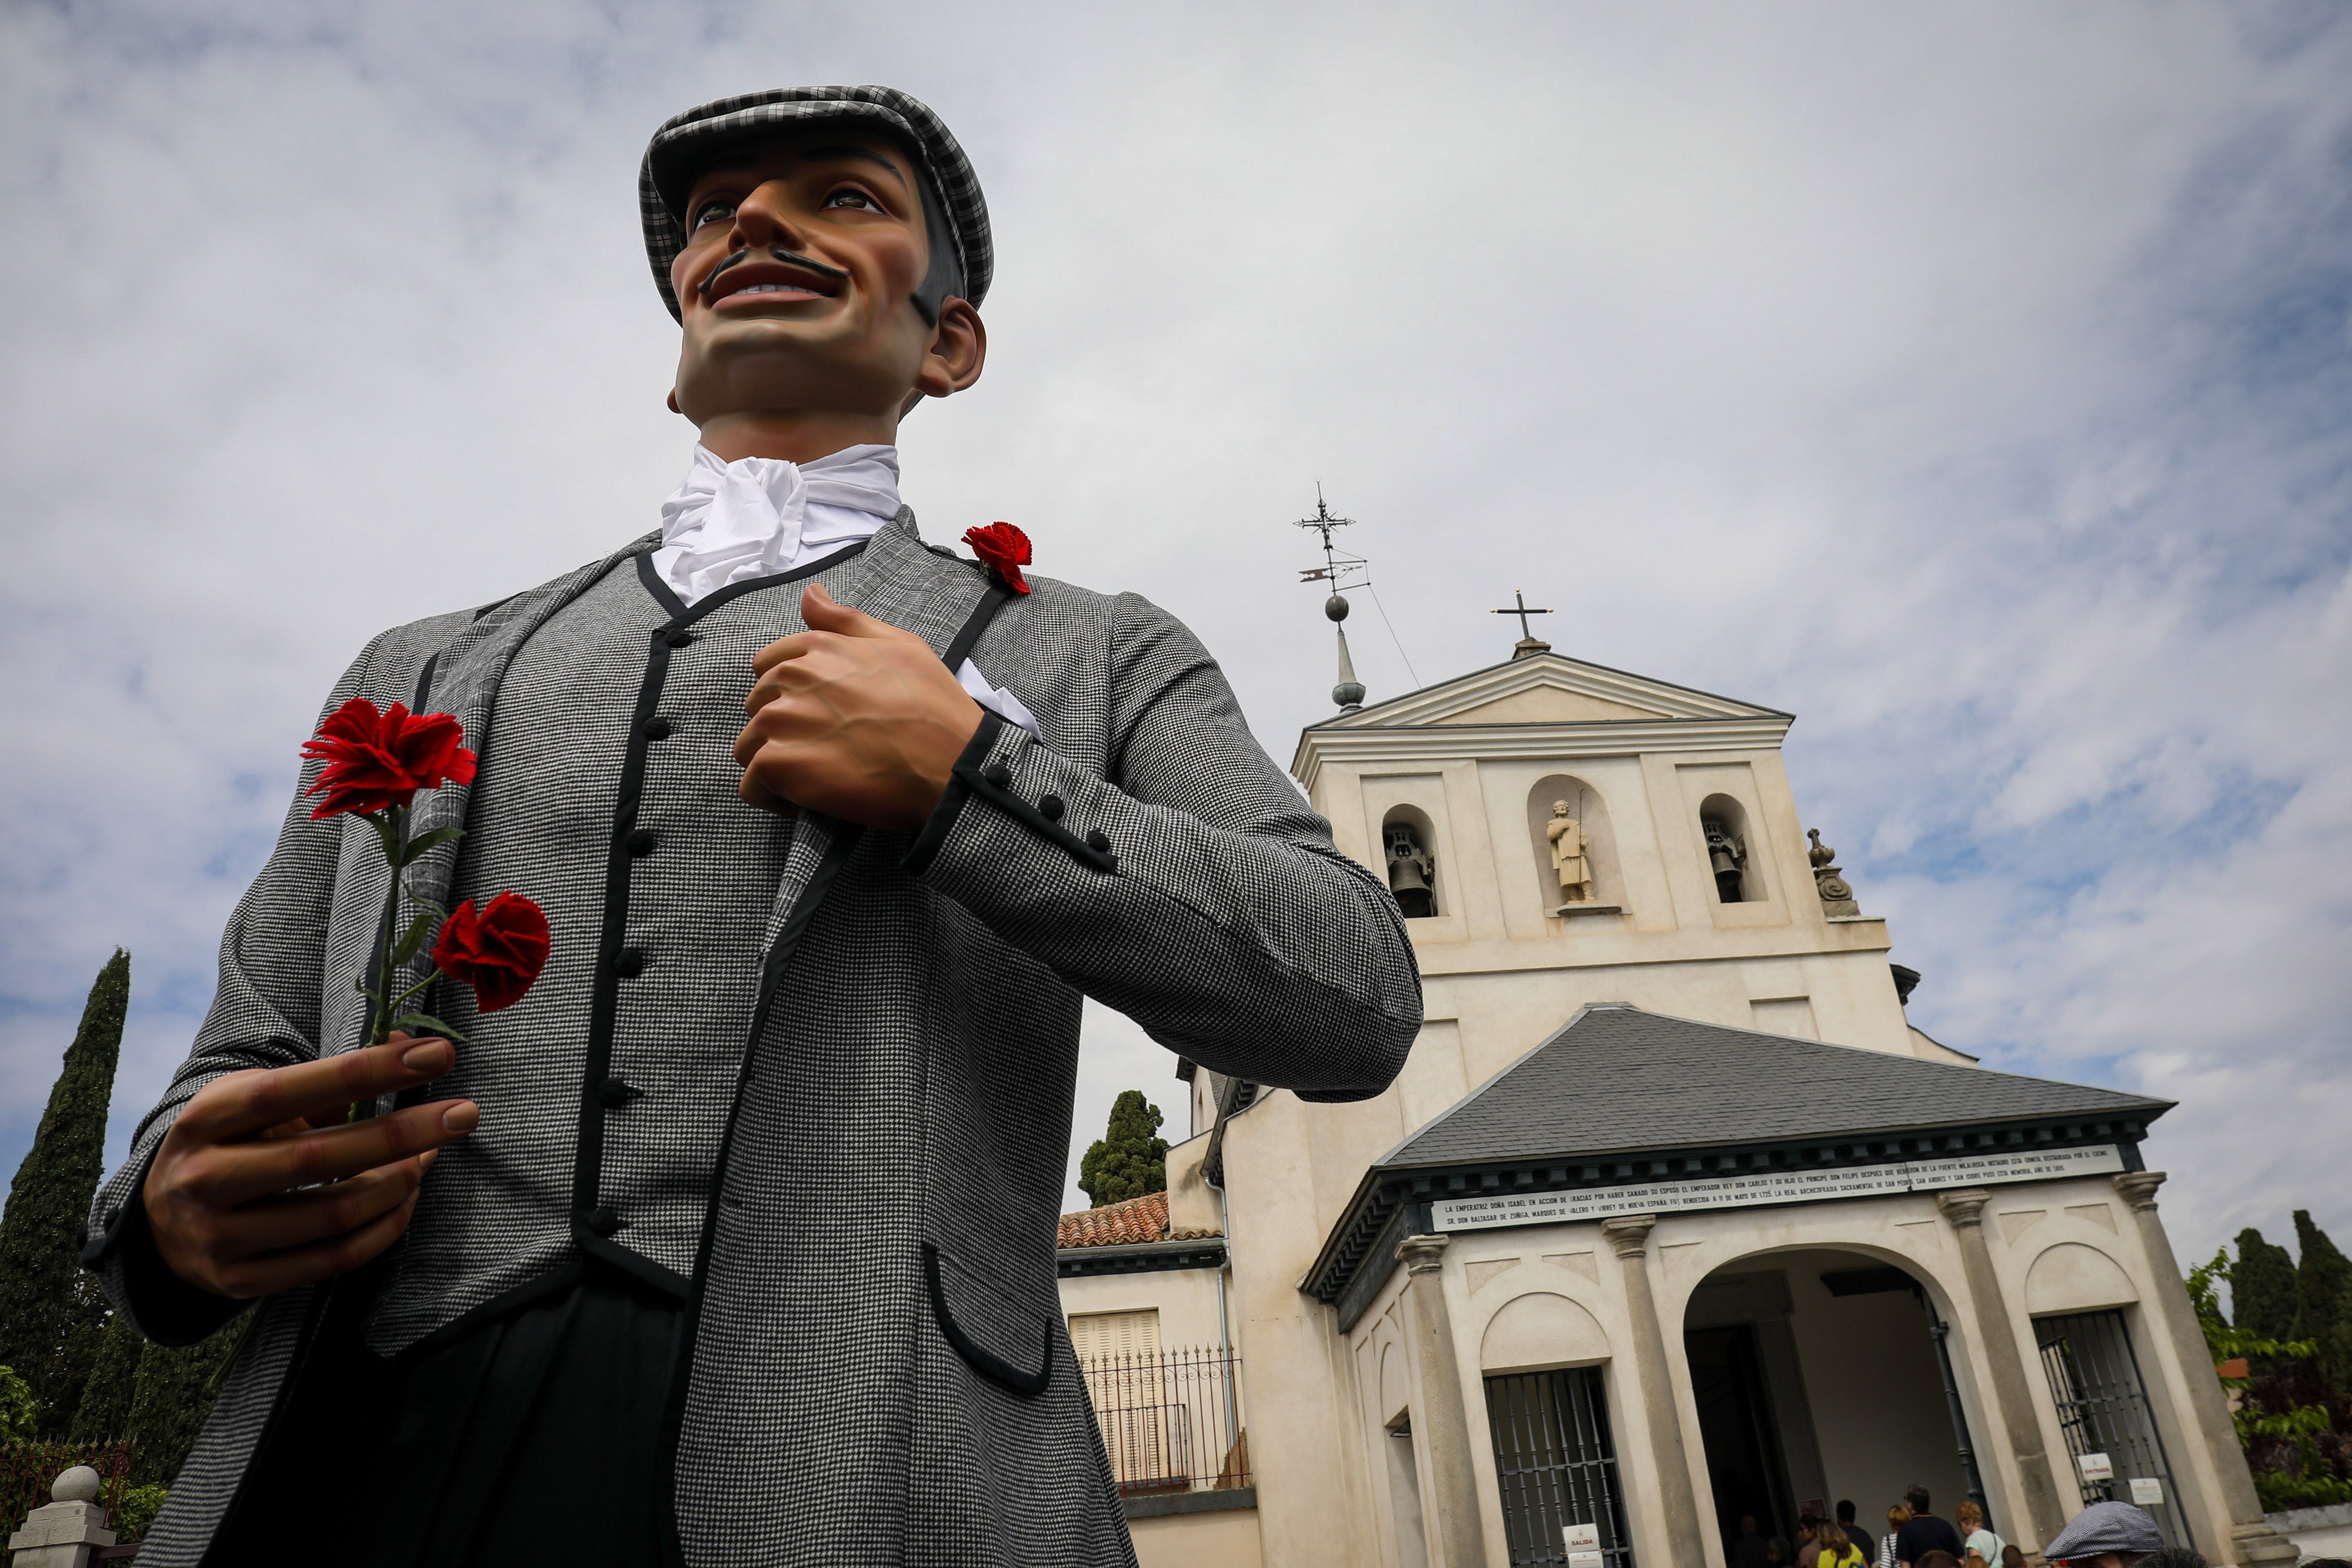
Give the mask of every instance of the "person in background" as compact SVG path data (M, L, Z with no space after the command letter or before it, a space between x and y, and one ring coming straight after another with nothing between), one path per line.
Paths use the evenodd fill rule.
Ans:
M2000 1563L2002 1568L2026 1568L2026 1561L2022 1549L2014 1543L2003 1547Z
M1956 1522L1963 1537L1964 1552L1975 1552L1981 1560L1986 1568L1998 1568L2002 1560L2002 1551L2006 1543L1985 1525L1981 1507L1972 1500L1959 1503L1956 1509Z
M1932 1514L1929 1491L1922 1485L1914 1483L1905 1493L1910 1517L1898 1531L1895 1555L1895 1561L1906 1568L1926 1568L1923 1560L1929 1552L1940 1551L1950 1555L1955 1568L1965 1549L1961 1537L1951 1522Z
M1823 1522L1818 1528L1816 1539L1820 1550L1814 1568L1864 1568L1867 1560L1862 1549L1854 1543L1842 1526L1832 1522Z
M2160 1530L2152 1517L2137 1506L2109 1500L2093 1504L2077 1514L2044 1548L2045 1560L2052 1565L2064 1564L2066 1568L2133 1568L2166 1548Z
M1958 1561L1954 1555L1940 1549L1934 1549L1925 1552L1912 1568L1959 1568Z
M2193 1548L2186 1546L2168 1546L2142 1559L2141 1568L2208 1568L2206 1562ZM2307 1568L2321 1568L2320 1564L2313 1563Z
M1759 1533L1757 1518L1751 1514L1741 1516L1739 1521L1740 1533L1729 1555L1729 1568L1766 1568L1769 1562L1769 1542Z
M1872 1537L1856 1524L1856 1505L1850 1500L1842 1500L1835 1506L1836 1523L1843 1532L1849 1543L1858 1550L1867 1562L1875 1563L1875 1548Z
M1823 1521L1811 1513L1801 1515L1795 1559L1797 1568L1814 1568L1822 1551L1820 1532Z
M1886 1532L1881 1537L1874 1568L1897 1568L1895 1553L1900 1529L1911 1519L1910 1511L1906 1504L1897 1503L1888 1509L1886 1516Z

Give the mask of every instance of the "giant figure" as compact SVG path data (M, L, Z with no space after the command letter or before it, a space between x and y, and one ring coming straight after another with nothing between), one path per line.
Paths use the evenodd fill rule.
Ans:
M1254 742L1218 666L1181 624L1144 599L984 570L923 538L898 496L898 420L980 380L992 253L986 207L966 154L929 109L892 89L784 89L701 105L660 127L641 166L641 219L656 287L683 329L671 406L699 429L689 472L649 533L542 586L387 631L371 640L329 696L454 713L481 757L478 779L425 796L416 828L466 827L411 873L441 904L523 888L548 909L554 955L524 1000L488 1017L446 988L436 1013L467 1037L362 1048L361 977L386 891L373 832L352 817L314 822L300 799L224 936L217 996L185 1061L96 1203L85 1252L116 1303L151 1338L183 1344L256 1313L225 1391L142 1552L142 1564L711 1565L1132 1563L1118 1496L1058 1308L1054 1255L1083 996L1096 997L1207 1068L1331 1102L1375 1095L1397 1073L1422 1015L1418 977L1396 904Z

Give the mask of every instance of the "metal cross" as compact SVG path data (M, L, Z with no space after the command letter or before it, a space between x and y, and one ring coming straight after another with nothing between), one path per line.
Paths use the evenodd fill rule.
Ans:
M1353 526L1354 520L1329 514L1318 481L1318 512L1314 517L1297 520L1293 526L1319 531L1326 566L1318 570L1302 570L1302 581L1328 580L1337 589L1342 586L1340 580L1345 572L1362 564L1361 560L1336 548L1331 538L1333 528Z
M1534 641L1527 619L1528 615L1552 613L1552 610L1525 606L1523 591L1515 590L1516 607L1495 610L1489 612L1517 616L1521 622L1523 640Z

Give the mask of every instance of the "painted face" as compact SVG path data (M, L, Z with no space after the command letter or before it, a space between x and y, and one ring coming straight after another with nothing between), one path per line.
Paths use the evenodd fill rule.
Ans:
M671 282L681 305L683 337L675 397L679 411L701 426L727 414L815 413L895 415L919 388L939 330L912 301L929 261L925 219L913 161L894 143L843 127L820 125L758 143L705 172L691 186L684 213L688 242L671 267Z

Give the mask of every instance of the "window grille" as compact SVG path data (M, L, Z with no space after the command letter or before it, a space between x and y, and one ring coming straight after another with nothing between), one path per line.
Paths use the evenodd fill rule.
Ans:
M2105 1311L2035 1319L2036 1338L2084 1504L2111 1500L2137 1503L2156 1519L2168 1545L2192 1546L2160 1437L2149 1407L2123 1311ZM2085 1454L2106 1454L2113 1478L2096 1481L2084 1479L2079 1458ZM2134 1478L2158 1481L2162 1490L2161 1501L2143 1502L2133 1497L2130 1482Z
M1501 1493L1510 1564L1570 1565L1565 1532L1569 1525L1595 1524L1603 1568L1632 1568L1634 1563L1625 1523L1601 1372L1595 1366L1532 1374L1489 1376L1485 1382Z
M1239 1359L1213 1350L1177 1350L1088 1356L1079 1343L1079 1369L1098 1422L1115 1479L1124 1495L1137 1495L1236 1489L1252 1485L1245 1435L1236 1406Z

